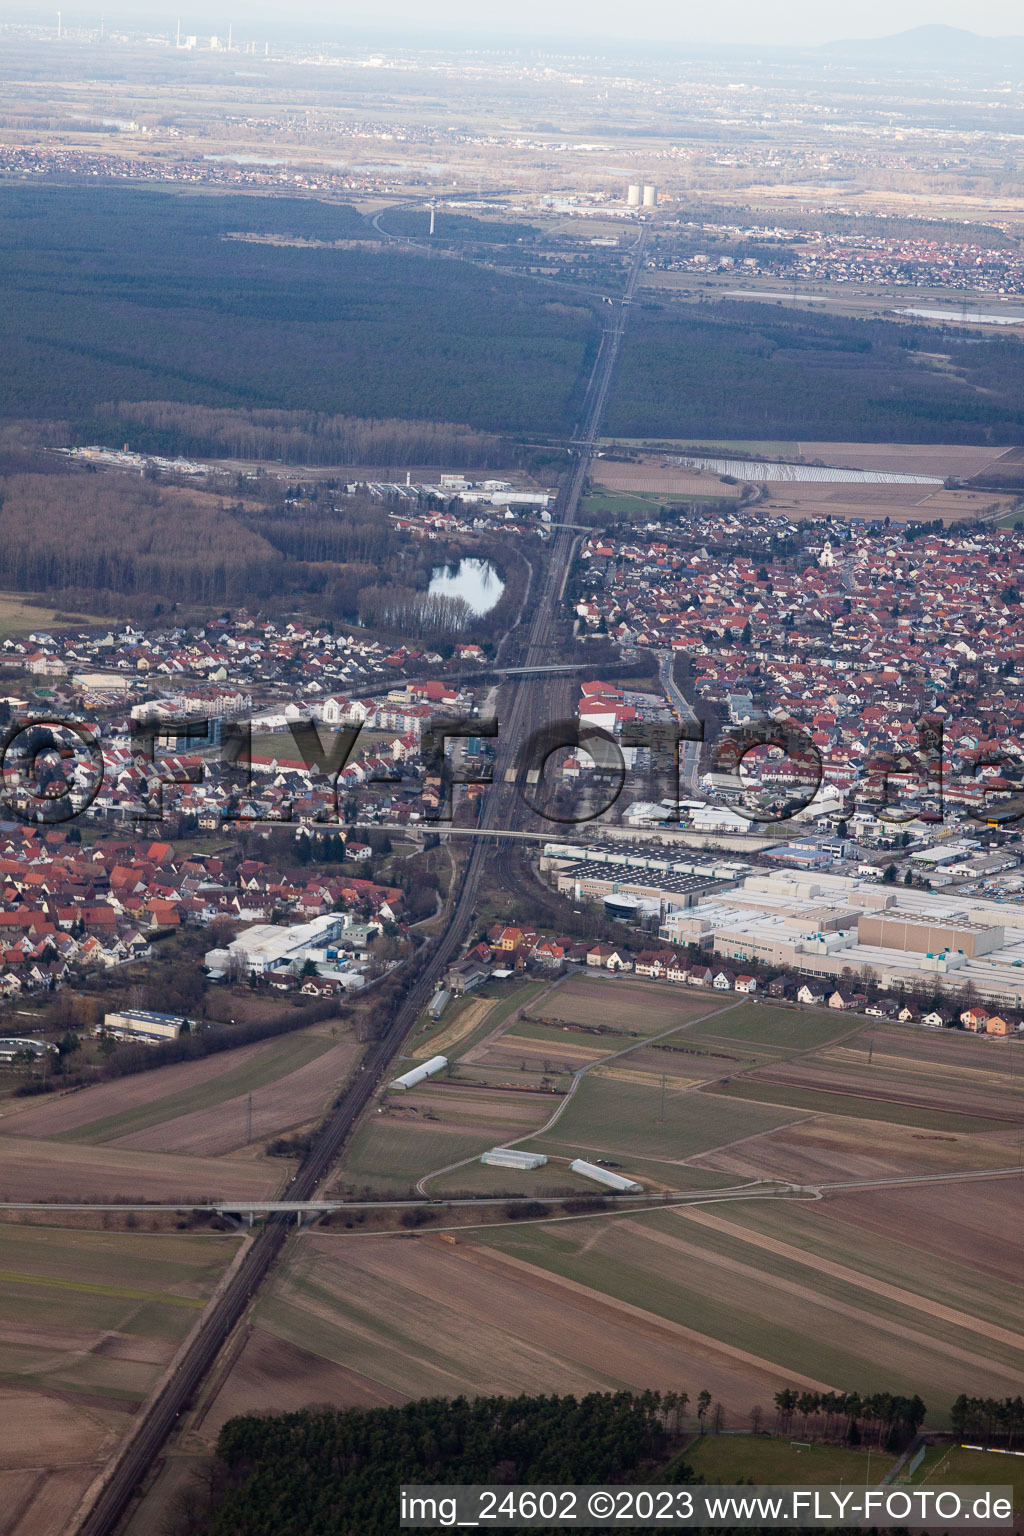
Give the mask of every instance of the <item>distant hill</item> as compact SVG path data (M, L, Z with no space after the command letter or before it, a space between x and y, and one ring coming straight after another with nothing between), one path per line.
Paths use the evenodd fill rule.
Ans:
M864 58L881 63L961 66L965 64L1012 69L1024 64L1024 36L994 37L984 36L965 29L939 24L927 24L881 38L842 40L824 45L819 51L848 60Z

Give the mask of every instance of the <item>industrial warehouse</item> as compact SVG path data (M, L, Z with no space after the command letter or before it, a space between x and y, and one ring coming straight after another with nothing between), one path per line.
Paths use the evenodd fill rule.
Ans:
M751 875L725 895L664 916L658 935L666 942L695 945L730 961L786 967L803 976L834 979L870 973L884 989L899 991L930 983L954 994L972 987L978 997L1012 1008L1024 1005L1024 920L1019 910L998 903L906 889L890 890L871 880L822 874L812 879L797 872L781 871L766 875Z
M576 902L603 901L607 916L629 919L652 916L660 919L674 911L689 909L704 899L732 887L752 869L748 863L699 854L668 854L639 845L587 846L583 860L579 846L553 843L545 844L540 869L554 873L558 891Z

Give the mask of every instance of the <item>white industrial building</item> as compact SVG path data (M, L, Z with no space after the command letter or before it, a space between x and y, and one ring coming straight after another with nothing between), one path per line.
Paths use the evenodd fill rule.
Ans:
M618 1174L611 1170L582 1159L576 1159L570 1163L570 1171L603 1185L617 1192L626 1193L641 1193L643 1186L639 1183Z
M532 1170L547 1164L547 1157L541 1154L505 1147L495 1147L481 1154L481 1164L523 1170Z
M728 961L785 966L805 976L834 980L870 970L883 988L898 992L935 977L950 992L971 984L979 998L1002 1007L1024 1007L1024 908L953 892L941 893L881 885L876 879L782 870L748 877L739 888L683 911L666 915L658 932L664 941L696 944Z
M267 923L255 924L236 937L226 948L208 951L203 961L208 970L222 973L237 970L247 975L261 975L286 965L300 966L307 957L319 961L332 958L330 948L334 942L340 940L347 926L345 914L330 913L301 924L285 925Z
M440 1071L448 1065L448 1058L442 1055L437 1055L410 1070L393 1081L390 1085L391 1089L407 1090L417 1085L424 1080Z
M111 1035L117 1038L155 1043L177 1039L184 1030L191 1028L191 1022L184 1017L143 1010L128 1009L105 1014L103 1024L96 1027L95 1033Z

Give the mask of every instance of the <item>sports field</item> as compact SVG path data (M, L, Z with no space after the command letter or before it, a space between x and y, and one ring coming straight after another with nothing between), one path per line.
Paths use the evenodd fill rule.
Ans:
M990 1488L1001 1486L1012 1486L1014 1514L1019 1517L1024 1513L1024 1457L1007 1455L985 1450L969 1450L955 1444L951 1446L942 1445L929 1448L913 1480L914 1486L976 1486Z
M821 1485L831 1483L862 1484L877 1483L893 1464L893 1456L874 1450L869 1458L867 1450L817 1442L800 1445L799 1418L792 1438L766 1434L697 1436L685 1447L684 1456L696 1474L710 1485L732 1485L744 1480L756 1484Z

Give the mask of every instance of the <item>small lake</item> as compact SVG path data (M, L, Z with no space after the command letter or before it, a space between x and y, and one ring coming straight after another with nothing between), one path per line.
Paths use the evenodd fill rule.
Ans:
M461 559L457 566L439 566L433 571L428 591L432 595L442 595L463 598L475 616L481 616L489 611L497 604L504 590L504 584L489 561L472 558Z

